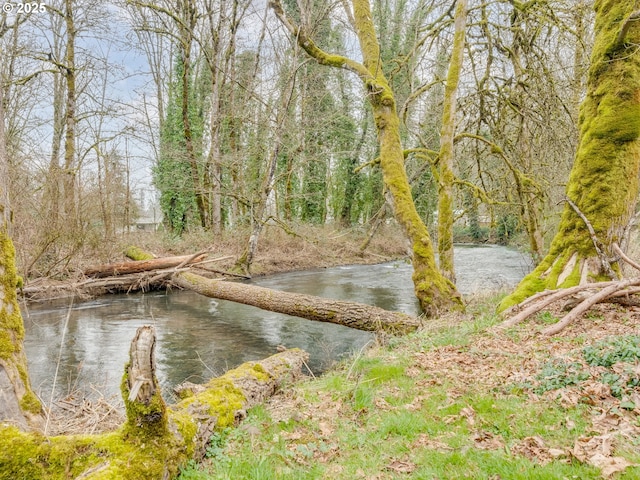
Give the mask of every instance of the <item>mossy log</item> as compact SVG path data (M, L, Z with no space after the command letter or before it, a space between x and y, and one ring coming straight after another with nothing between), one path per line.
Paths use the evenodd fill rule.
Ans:
M394 334L404 334L416 330L420 325L419 319L413 316L398 312L392 312L377 307L359 303L329 299L310 295L285 292L247 284L220 280L213 280L188 272L182 272L174 276L174 281L177 285L209 297L226 300L253 306L270 311L294 316L311 320L338 324L365 331L377 332L381 331Z
M259 362L250 362L209 381L200 390L172 406L165 405L155 376L153 354L155 339L153 327L148 326L139 328L131 347L131 359L125 370L122 383L122 391L127 414L127 422L116 431L97 435L78 435L47 437L37 433L20 431L15 425L0 422L0 480L31 479L119 479L162 480L175 477L181 465L193 458L200 459L214 430L232 425L245 416L245 410L261 402L273 394L283 382L295 381L300 376L308 354L298 349L287 350Z
M153 259L114 263L105 265L101 265L88 268L83 272L85 276L96 278L110 277L111 276L125 275L169 268L177 267L184 264L192 264L204 260L206 256L205 254L195 256L190 255L167 257Z

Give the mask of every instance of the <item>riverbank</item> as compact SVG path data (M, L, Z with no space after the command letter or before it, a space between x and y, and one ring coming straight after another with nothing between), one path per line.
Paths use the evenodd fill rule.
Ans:
M420 331L361 352L322 377L287 387L263 406L253 408L241 426L215 434L203 465L190 464L184 471L180 480L207 479L348 479L387 480L404 478L437 479L557 479L640 478L640 454L636 448L640 441L639 332L640 311L600 305L585 318L554 338L542 338L538 334L552 319L545 313L531 323L502 331L494 328L500 321L494 311L498 296L472 300L467 314L441 317Z
M252 278L271 274L344 265L381 263L407 256L407 250L404 238L398 226L394 222L380 226L373 236L364 228L335 229L330 226L305 226L288 232L277 226L269 225L264 228L251 269ZM194 254L198 252L208 252L210 259L220 259L208 265L219 272L231 272L246 245L248 232L238 230L213 237L210 232L195 232L176 237L160 232L133 232L108 242L101 242L86 246L69 260L64 269L57 269L49 275L26 279L23 291L30 300L44 300L75 295L82 297L99 295L110 291L99 286L93 290L81 287L86 279L83 274L86 269L97 266L125 261L124 250L133 245L158 257ZM28 262L22 259L18 269L23 269ZM144 279L139 283L144 286Z

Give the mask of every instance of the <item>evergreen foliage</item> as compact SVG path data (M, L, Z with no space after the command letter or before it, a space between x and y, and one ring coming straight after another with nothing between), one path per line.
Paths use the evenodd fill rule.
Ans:
M180 85L183 69L182 61L177 57L174 75L169 91L169 99L166 111L166 116L161 125L160 140L160 157L157 164L153 169L153 178L154 184L160 193L160 204L164 217L165 226L174 234L180 235L190 226L197 222L195 216L197 215L195 189L190 165L187 157L181 108ZM202 155L202 140L204 123L202 101L193 79L190 89L191 99L189 103L192 107L189 113L192 129L193 141L197 148L198 156Z

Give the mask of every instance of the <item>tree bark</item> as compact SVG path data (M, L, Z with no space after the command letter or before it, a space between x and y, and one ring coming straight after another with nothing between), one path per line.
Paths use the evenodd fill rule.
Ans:
M580 122L580 142L567 187L567 201L558 230L547 255L532 273L525 277L514 292L500 304L500 309L505 309L542 290L569 287L579 284L610 279L620 271L612 247L616 243L621 243L634 213L638 194L638 178L640 170L640 56L635 54L636 45L640 42L640 22L632 22L622 41L617 41L626 21L634 12L635 2L631 0L599 0L595 2L596 22L596 35L588 78L587 95L581 107Z
M376 307L358 303L327 299L304 294L289 293L256 286L220 280L212 280L187 272L176 274L173 281L178 285L209 297L226 300L253 306L266 310L299 317L311 320L338 324L361 330L375 332L382 331L395 334L406 333L416 330L420 325L419 320L412 316L397 312L392 312Z
M442 125L440 140L441 144L438 165L439 169L438 188L438 243L439 265L440 270L447 279L455 283L454 255L453 244L453 226L454 220L453 197L454 174L453 170L457 91L463 60L467 11L467 0L457 0L455 15L455 33L444 95Z
M198 256L189 255L159 258L155 259L116 263L91 267L85 270L83 274L90 277L99 278L137 273L149 271L176 267L182 264L188 265L194 263L204 260L206 253Z
M244 418L246 410L274 394L281 384L294 381L300 377L308 354L298 349L288 350L258 362L249 362L198 387L199 393L186 392L189 396L171 407L165 405L157 382L153 355L155 340L153 327L146 326L139 329L131 346L129 364L126 368L122 383L122 392L127 413L126 423L117 431L96 435L46 437L22 432L13 425L0 424L0 480L27 478L31 480L46 479L100 479L111 478L162 480L176 477L179 467L191 459L201 460L213 432L231 425Z
M77 172L76 157L76 103L77 105L75 52L76 28L73 12L72 0L65 0L64 17L67 31L64 73L66 81L66 95L64 157L64 173L63 177L64 201L64 212L67 218L67 222L72 222L74 226L79 222L76 207L76 176Z

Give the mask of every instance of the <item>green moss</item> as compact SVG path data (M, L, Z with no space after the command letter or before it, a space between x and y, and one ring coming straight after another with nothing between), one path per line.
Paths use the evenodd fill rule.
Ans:
M6 330L0 330L0 358L4 359L8 359L14 354L15 350L15 346L13 342L12 338Z
M502 300L497 307L497 311L501 312L509 308L518 304L527 298L545 289L546 284L545 280L541 278L538 268L524 278L513 292Z
M40 413L42 409L42 405L34 393L30 390L20 399L20 406L22 410L36 414Z
M121 390L125 405L125 409L127 417L127 421L124 428L126 434L137 441L144 442L154 438L166 436L168 433L168 422L166 405L161 395L161 390L155 377L152 380L155 386L155 392L148 403L129 400L128 373L128 363L124 369L125 371L121 383Z
M135 246L129 246L124 250L124 255L129 258L136 261L149 260L153 259L155 257L150 253L145 251Z
M194 442L196 438L198 427L196 422L192 416L187 412L183 410L171 410L170 408L169 413L170 423L176 427L179 434L185 440L184 444L186 447L184 454L186 458L193 458L195 451L195 444Z
M16 427L0 427L0 480L31 479L65 479L76 478L89 468L100 463L104 460L92 447L93 441L92 437L87 436L52 437L46 440L40 434L20 432Z

